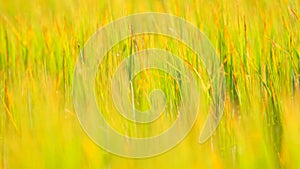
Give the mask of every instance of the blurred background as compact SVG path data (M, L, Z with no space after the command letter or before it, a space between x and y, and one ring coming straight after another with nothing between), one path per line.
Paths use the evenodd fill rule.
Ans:
M142 1L134 0L123 1L119 0L32 0L28 1L18 0L0 0L0 168L198 168L300 168L300 105L300 0L264 0L260 1L250 0L214 0L210 1L198 0L146 0ZM166 93L167 103L164 116L152 125L137 125L123 119L116 110L111 99L108 83L119 64L129 54L152 47L168 50L184 60L198 78L201 102L197 121L190 133L183 141L170 151L155 157L143 159L133 159L120 157L109 153L97 146L82 130L73 107L71 93L74 68L80 51L89 38L101 27L118 18L139 12L163 12L182 17L196 26L207 36L216 50L224 67L226 78L226 98L224 114L219 126L210 139L203 144L198 144L198 138L210 105L210 83L206 70L190 49L176 40L156 35L143 35L131 37L117 44L105 57L99 68L96 81L96 96L102 112L109 123L118 131L132 137L139 137L158 134L168 128L176 120L180 98L177 87L170 75L157 71L145 71L134 78L134 103L140 110L146 110L150 107L147 98L152 89L160 88Z

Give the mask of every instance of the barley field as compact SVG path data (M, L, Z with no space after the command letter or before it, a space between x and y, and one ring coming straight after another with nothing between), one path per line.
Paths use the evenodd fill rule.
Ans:
M0 168L6 169L37 168L141 168L234 169L281 168L300 169L300 0L294 0L168 0L59 0L0 0ZM178 111L181 100L175 80L167 74L159 70L143 71L134 78L132 87L134 91L130 102L143 111L149 109L148 95L153 89L160 88L166 95L166 107L161 117L152 124L138 124L125 120L118 113L112 100L109 83L120 62L131 54L147 48L160 48L174 53L183 60L197 78L201 101L197 119L194 126L184 140L168 151L157 156L139 159L123 157L107 152L90 139L83 129L77 117L72 98L73 74L78 57L88 39L101 27L121 17L143 12L155 12L166 13L181 17L197 27L207 36L217 53L225 72L226 92L224 112L219 125L210 138L201 145L198 141L200 132L209 111L211 90L209 76L203 65L192 50L178 41L167 37L156 35L146 35L132 36L115 45L107 54L99 65L95 83L95 95L100 109L108 123L121 133L129 137L143 137L154 136L168 129L178 116Z

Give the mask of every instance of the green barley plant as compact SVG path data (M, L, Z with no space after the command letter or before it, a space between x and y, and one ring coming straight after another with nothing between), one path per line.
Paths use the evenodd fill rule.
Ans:
M214 0L210 1L198 0L172 0L168 1L156 0L130 0L126 1L116 0L75 0L33 0L29 1L19 0L6 1L0 0L0 168L211 168L300 168L300 122L300 0L261 1L249 0ZM109 153L95 144L86 134L79 123L72 99L73 74L78 57L86 42L99 28L119 18L140 12L158 12L171 14L183 18L197 27L206 35L216 50L225 73L226 89L225 107L220 124L211 137L203 144L198 143L199 135L209 111L211 102L212 88L208 74L203 64L192 50L179 41L159 35L145 35L131 36L117 44L108 52L99 66L95 83L95 96L100 109L108 123L116 130L129 137L145 137L154 136L168 129L177 118L182 99L179 92L179 84L168 74L159 70L145 70L133 78L131 94L127 97L139 110L146 110L150 108L148 96L153 89L161 88L166 98L166 106L161 117L151 125L134 123L124 119L119 113L113 103L109 85L114 73L123 60L131 54L150 48L164 49L178 56L192 72L196 78L200 93L200 106L196 123L185 139L169 151L154 157L139 159L126 158ZM131 62L129 69L134 69L135 63Z

